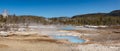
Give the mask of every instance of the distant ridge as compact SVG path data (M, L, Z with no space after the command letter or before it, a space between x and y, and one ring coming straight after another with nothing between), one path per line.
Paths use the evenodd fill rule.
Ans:
M115 10L109 13L108 14L108 15L115 16L120 16L120 10Z
M101 16L120 16L120 10L115 10L109 13L94 13L81 15L76 15L71 18L79 17L83 17L92 16L98 15Z

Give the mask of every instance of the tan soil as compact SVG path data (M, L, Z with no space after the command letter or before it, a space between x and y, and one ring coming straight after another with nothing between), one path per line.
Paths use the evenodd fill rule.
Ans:
M15 35L10 35L7 37L0 37L0 51L72 51L76 50L72 48L72 45L71 47L68 43L68 45L61 42L57 42L57 40L54 40L47 36L45 36L41 35L43 36L38 35L40 36L36 35L24 35L26 36L18 35L19 36Z

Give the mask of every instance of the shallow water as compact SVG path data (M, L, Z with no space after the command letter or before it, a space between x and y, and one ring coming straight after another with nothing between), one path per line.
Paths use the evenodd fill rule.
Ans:
M71 32L61 32L58 30L64 30L62 31L67 30L75 30L75 27L73 26L68 25L70 26L64 26L57 29L53 28L49 29L51 28L45 28L41 29L41 34L46 34L54 38L55 39L66 39L71 42L74 43L84 43L85 41L85 40L80 38L77 36L66 36L72 34ZM63 37L63 35L64 35L64 36Z
M61 30L75 30L75 27L73 26L64 26L66 27L62 27Z
M85 41L85 40L80 38L76 36L65 36L53 35L52 37L55 39L66 39L71 42L74 43L84 43Z

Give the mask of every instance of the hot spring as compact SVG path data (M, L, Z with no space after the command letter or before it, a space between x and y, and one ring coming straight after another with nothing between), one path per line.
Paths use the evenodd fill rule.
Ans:
M63 36L57 35L53 35L51 36L55 39L66 39L71 42L74 43L84 43L85 41L85 40L80 38L77 36Z
M53 37L53 38L58 40L59 39L65 39L73 43L84 43L85 41L86 40L79 38L81 37L76 36L72 36L72 34L71 32L64 32L64 29L66 31L67 29L67 31L71 30L75 30L75 27L70 25L68 26L57 27L53 26L53 28L42 28L40 29L41 33L41 34L45 34L50 36ZM63 32L58 31L60 30L63 30ZM49 27L48 25L47 27ZM71 35L69 35L70 33Z

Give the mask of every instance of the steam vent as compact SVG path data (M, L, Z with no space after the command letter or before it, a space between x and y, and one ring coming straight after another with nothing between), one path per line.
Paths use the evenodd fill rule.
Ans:
M2 14L3 18L9 17L8 16L8 11L5 9Z

